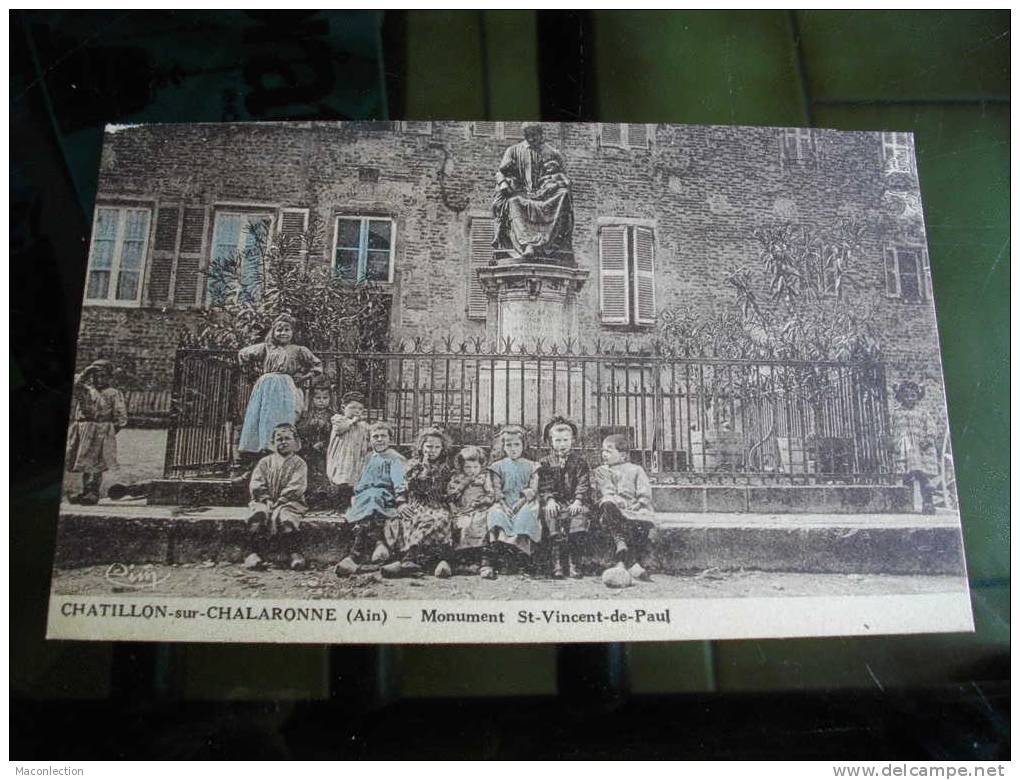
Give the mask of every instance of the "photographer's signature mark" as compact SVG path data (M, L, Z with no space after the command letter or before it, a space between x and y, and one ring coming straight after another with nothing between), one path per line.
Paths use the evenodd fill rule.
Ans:
M105 578L118 589L154 589L160 584L168 580L170 576L169 572L160 576L159 572L150 564L138 566L131 564L113 563L106 569Z

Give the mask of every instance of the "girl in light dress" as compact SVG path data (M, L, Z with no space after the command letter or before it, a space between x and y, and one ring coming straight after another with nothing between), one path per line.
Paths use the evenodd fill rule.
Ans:
M303 395L297 384L322 374L322 362L307 348L293 343L295 324L294 318L284 313L274 321L263 342L245 347L238 352L238 359L243 366L258 365L262 374L253 387L244 418L239 447L241 453L256 454L271 451L273 444L273 431L280 423L295 424L304 406Z
M524 457L527 432L522 426L510 425L502 428L495 443L504 456L491 464L489 470L495 502L488 513L488 525L493 541L510 545L526 555L531 556L533 546L542 540L542 529L537 501L537 463Z

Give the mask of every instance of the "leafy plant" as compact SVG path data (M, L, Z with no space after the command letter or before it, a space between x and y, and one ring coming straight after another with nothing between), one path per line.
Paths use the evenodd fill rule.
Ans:
M277 235L264 223L249 223L245 251L236 251L212 264L206 273L213 303L202 312L202 325L188 341L188 346L237 348L263 339L273 320L281 314L289 314L297 320L299 329L297 340L315 350L354 350L378 347L387 332L391 296L378 285L366 282L353 283L340 278L328 264L304 262L304 250L315 254L322 246L322 222L312 217L306 230L298 234Z

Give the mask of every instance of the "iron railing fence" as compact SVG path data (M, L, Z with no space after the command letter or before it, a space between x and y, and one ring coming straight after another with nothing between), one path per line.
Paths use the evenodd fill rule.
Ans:
M685 357L621 350L534 347L527 351L509 343L497 351L479 342L433 346L419 340L387 352L320 352L335 399L351 389L366 395L369 420L386 418L394 427L398 445L407 448L424 427L434 424L444 427L458 444L489 447L501 425L521 424L532 432L531 451L535 457L542 424L554 415L566 415L580 427L580 448L596 464L602 439L610 433L625 433L632 447L631 457L655 475L680 481L760 484L869 483L892 481L886 379L881 362L737 360L714 357ZM168 477L226 473L236 458L235 445L254 378L243 373L232 350L182 348L176 357L172 420L167 447L166 470Z

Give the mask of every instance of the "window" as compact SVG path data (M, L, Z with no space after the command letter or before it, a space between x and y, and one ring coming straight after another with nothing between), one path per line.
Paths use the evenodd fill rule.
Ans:
M401 131L406 133L415 134L427 135L432 133L432 121L400 121L400 127Z
M652 134L652 126L647 124L613 124L607 123L599 125L599 145L605 147L632 148L648 148Z
M882 146L884 170L885 174L898 173L905 173L909 174L913 172L913 158L909 133L882 133Z
M392 282L392 265L394 238L393 221L388 218L372 217L342 216L337 218L334 236L334 268L340 278L353 283L366 281L373 282Z
M626 225L603 225L599 232L600 286L600 314L603 323L618 325L651 325L655 322L654 233L650 227Z
M523 139L523 122L519 122L490 121L488 122L472 122L472 134L476 137L489 137L501 139L514 140Z
M491 217L471 217L469 227L469 249L467 303L467 316L471 319L486 319L488 310L488 298L478 278L477 270L490 264L493 257L493 243L495 220Z
M273 222L273 214L217 210L215 217L209 276L209 293L213 303L222 303L231 291L236 291L242 300L254 300L261 287L263 257Z
M906 302L919 302L926 299L927 279L929 271L926 256L922 249L918 248L888 247L885 252L886 294L891 297L897 297Z
M86 287L86 303L113 305L139 305L141 298L143 277L147 253L151 212L151 208L139 208L99 206L96 210Z
M790 165L813 165L816 160L816 145L813 130L804 128L785 128L780 131L780 148L781 158L784 163Z

